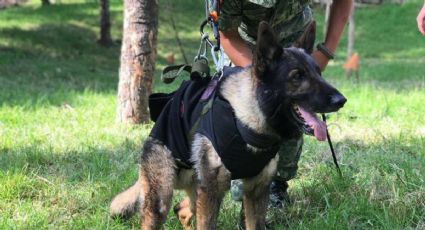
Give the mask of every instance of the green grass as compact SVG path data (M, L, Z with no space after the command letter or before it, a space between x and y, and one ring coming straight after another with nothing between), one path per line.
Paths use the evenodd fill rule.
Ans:
M139 224L137 216L128 221L108 219L108 206L113 195L130 185L137 177L136 163L141 145L153 124L130 126L115 123L117 77L120 47L102 48L96 44L97 35L98 9L95 1L63 0L59 3L43 9L37 0L22 6L0 11L0 229L119 229L138 228ZM345 55L346 38L341 41L337 61L331 63L324 75L347 96L348 102L344 109L330 118L330 130L335 143L344 176L341 180L335 172L327 145L307 137L297 178L290 182L291 205L281 212L272 213L275 228L308 229L425 229L425 223L425 64L425 39L416 32L415 17L421 2L409 2L402 6L396 5L362 8L357 11L356 50L361 56L360 84L345 79L341 66ZM202 18L202 1L180 1L176 2L173 12L188 56L193 57L198 45L198 25ZM175 53L179 63L181 59L169 21L170 9L161 8L157 72L165 65L165 55ZM237 222L239 204L226 197L219 219L220 229L233 229ZM122 12L122 1L112 1L113 38L121 38ZM180 228L175 215L170 214L165 229ZM171 90L177 85L165 86L157 81L155 91ZM319 10L317 16L320 27L324 18Z

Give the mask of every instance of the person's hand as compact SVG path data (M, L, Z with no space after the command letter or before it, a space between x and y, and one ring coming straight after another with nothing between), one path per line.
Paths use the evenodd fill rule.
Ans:
M312 56L316 62L317 66L318 65L322 72L324 71L329 61L329 59L321 52L317 50L316 50L312 53L311 57Z
M418 28L421 33L421 34L425 36L425 3L422 8L418 14L417 19L416 17L417 23Z

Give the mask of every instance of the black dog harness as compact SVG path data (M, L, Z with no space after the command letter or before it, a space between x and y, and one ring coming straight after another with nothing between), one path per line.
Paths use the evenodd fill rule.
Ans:
M150 136L163 142L172 153L178 166L184 168L190 168L194 165L190 158L191 154L191 145L195 132L205 136L210 140L220 157L222 162L232 175L232 179L236 179L252 177L259 174L264 167L275 157L279 149L281 141L278 137L260 134L242 124L236 117L230 104L218 93L217 89L222 81L229 75L242 70L240 67L227 67L223 69L223 74L220 81L213 79L205 78L183 82L177 91L173 93L171 98L162 110L151 132Z

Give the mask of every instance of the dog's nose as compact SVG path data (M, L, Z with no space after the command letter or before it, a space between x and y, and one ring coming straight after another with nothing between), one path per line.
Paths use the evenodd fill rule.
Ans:
M336 94L331 97L331 103L332 105L337 107L339 108L344 107L342 106L346 103L347 99L343 96L339 94Z

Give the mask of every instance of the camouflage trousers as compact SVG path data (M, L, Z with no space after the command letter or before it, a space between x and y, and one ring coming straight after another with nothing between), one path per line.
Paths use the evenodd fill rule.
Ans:
M277 174L274 180L287 181L294 178L296 174L298 167L298 163L302 151L303 139L302 137L299 139L295 139L287 141L281 144L280 149L278 153L279 155L279 159L277 167ZM232 199L237 201L241 201L243 197L243 184L242 180L231 180L231 187L230 191L231 193Z
M309 23L314 19L312 11L310 7L306 6L302 11L295 15L287 21L278 24L272 25L272 27L279 39L279 43L284 47L288 47L292 46L295 41L303 34L304 30ZM252 50L254 50L255 44L255 39L248 35L242 28L238 28L238 31L243 40L245 40Z

